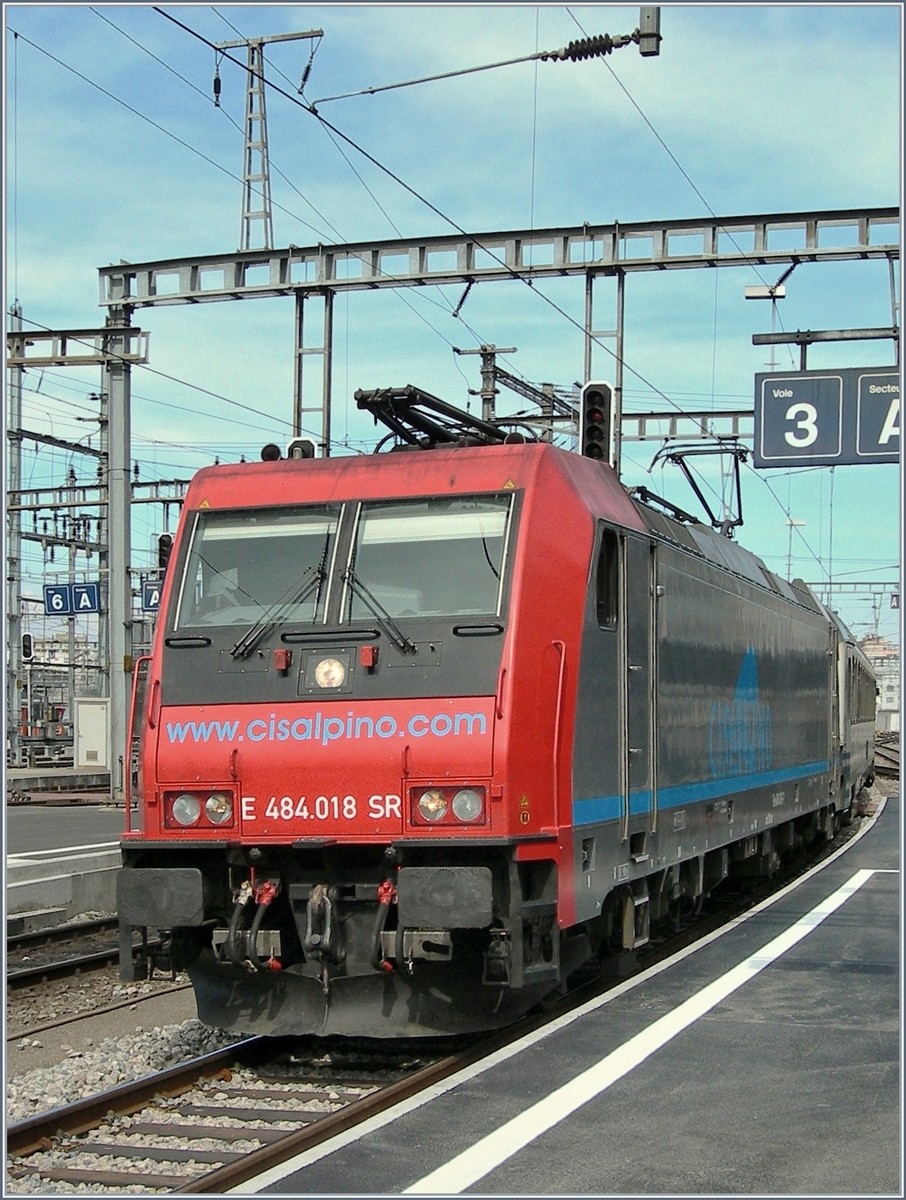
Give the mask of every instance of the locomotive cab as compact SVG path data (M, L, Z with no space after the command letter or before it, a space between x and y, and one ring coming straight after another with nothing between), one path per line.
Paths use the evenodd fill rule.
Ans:
M141 827L126 833L118 896L122 922L171 929L174 949L193 977L203 1021L262 1032L424 1032L481 1029L510 1020L557 984L563 968L558 913L556 761L549 718L562 697L563 654L551 642L565 585L584 590L593 524L578 510L582 538L562 540L554 509L538 503L533 484L539 472L559 475L537 445L369 460L269 462L203 471L192 484L165 585L160 628L135 729L141 740ZM584 939L573 939L578 958L589 952ZM541 589L524 589L527 571ZM515 662L516 639L528 657Z

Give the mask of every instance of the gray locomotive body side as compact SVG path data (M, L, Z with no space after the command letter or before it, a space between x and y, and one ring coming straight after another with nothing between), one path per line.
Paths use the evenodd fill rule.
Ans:
M577 921L590 921L611 911L616 935L627 949L644 942L651 921L693 904L731 873L749 877L772 874L784 853L816 836L830 837L871 772L868 726L850 721L839 706L855 656L840 651L845 633L809 592L776 579L756 558L708 529L681 526L639 505L655 536L646 538L600 521L586 602L573 757L573 845Z

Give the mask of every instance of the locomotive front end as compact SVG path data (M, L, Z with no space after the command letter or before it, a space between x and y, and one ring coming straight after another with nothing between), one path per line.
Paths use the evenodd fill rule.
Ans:
M118 894L121 923L169 929L176 958L190 972L203 1022L246 1033L420 1035L478 1030L510 1022L556 984L559 972L555 869L550 854L517 862L525 834L542 835L521 825L503 762L510 740L502 713L513 629L514 562L523 495L513 484L488 491L481 471L451 473L444 494L419 493L419 471L405 455L408 471L281 462L246 469L253 493L282 501L235 506L237 468L211 469L193 483L165 587L160 628L134 733L141 738L140 827L125 835ZM538 749L549 770L551 751Z

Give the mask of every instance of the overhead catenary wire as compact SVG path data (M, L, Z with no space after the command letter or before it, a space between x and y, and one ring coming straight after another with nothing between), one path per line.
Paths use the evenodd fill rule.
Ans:
M593 333L589 333L580 323L535 285L535 281L509 266L492 248L485 246L452 218L363 147L328 121L310 104L300 100L269 80L265 80L266 85L299 107L308 112L411 195L463 236L468 238L508 272L509 276L532 289L544 302L613 358L617 358L615 351ZM675 162L715 219L718 219L699 190L626 90L627 96ZM642 382L674 408L681 412L680 406L624 359L623 368ZM157 6L153 10L208 46L213 47L209 39ZM753 260L737 245L747 264L764 283ZM584 43L570 43L571 48L583 45L594 39L586 39ZM244 68L242 63L226 55L234 64ZM581 31L582 26L576 21Z
M582 333L587 335L616 360L616 354L607 344L593 334L589 334L581 324L541 290L535 286L534 281L508 265L490 248L485 246L447 214L370 153L317 112L314 105L299 100L269 80L264 80L267 86L313 116L327 129L346 143L463 236L472 238L475 244L506 269L510 277L528 286L546 303ZM615 74L611 72L630 100L713 217L717 218L707 201ZM678 411L682 408L669 396L624 360L622 367ZM205 37L159 7L154 5L155 11L213 49L213 44ZM241 68L245 69L243 64L228 54L224 56ZM800 533L803 542L818 561L817 556ZM749 262L757 277L763 281L753 262ZM769 488L776 501L781 503Z
M204 387L179 378L155 368L145 363L129 363L133 368L137 368L151 374L188 388L232 406L259 416L261 415L259 410ZM52 332L51 328L35 320L23 317L30 325L47 332ZM93 343L75 336L70 336L68 340L76 344L84 345L89 348L93 348ZM273 418L281 424L291 428L292 423L281 418ZM129 361L123 356L112 353L110 357L125 362Z
M26 37L22 34L22 40L82 80L122 106L135 115L146 121L161 132L172 138L191 151L197 154L206 161L239 182L239 177L220 165L206 155L172 133L164 127L107 90L88 77ZM238 404L238 403L209 390L202 388L198 385L194 385L184 380L179 380L155 369L146 364L138 364L152 374L157 374L172 381L194 388L200 392L211 396L227 403ZM275 167L278 173L293 189L333 231L342 241L342 235L323 214L318 211L289 179L279 169ZM438 329L404 297L400 297L401 301L435 333L451 347L453 343ZM123 31L106 17L102 17L106 22L147 53L158 62L165 65L161 59ZM311 225L296 214L278 205L284 211L311 229L319 236L324 236L322 231ZM178 72L174 72L180 79L187 83L202 95L205 95ZM38 322L25 318L36 328L49 329ZM291 422L277 418L284 425L291 429ZM315 431L303 428L302 432L317 436ZM246 407L248 412L256 412L257 410L239 404L239 407ZM449 312L449 307L438 304L445 311ZM439 303L428 297L426 298L431 303ZM467 326L472 334L477 337L471 327ZM233 124L239 129L238 125L230 118ZM101 16L98 12L96 15Z
M658 389L653 389L658 392L656 393L663 396L665 394L662 392ZM672 401L669 402L675 407L679 407ZM524 280L523 278L523 282L529 282L529 283L531 287L530 281ZM608 349L610 348L606 347L604 348L610 350Z
M714 209L644 112L609 63L605 62L604 65L656 139L706 208L711 217L718 220ZM743 464L758 478L781 509L789 517L789 510L784 508L783 503L770 486L769 481L745 460ZM825 573L830 577L827 569L798 527L790 526ZM781 277L781 281L786 279L798 265L798 260L793 262ZM579 29L584 33L584 28L568 6L566 10ZM764 285L764 278L746 255L748 264ZM742 253L741 249L729 232L725 231L731 242ZM715 301L715 323L716 321L716 299Z
M168 70L207 101L209 97L202 90L136 39L98 10L91 8L92 12L103 20L142 51ZM269 155L269 166L299 197L332 232L341 241L347 240L336 226L305 196L291 179L277 166ZM329 131L325 130L359 181L394 230L399 235L400 231L346 154ZM451 348L453 343L435 326L405 297L400 294L399 299L405 305ZM227 111L220 106L220 89L215 87L215 106L219 108L238 132L244 136L242 128ZM320 237L326 236L323 232L283 206L278 204L280 210L300 221ZM212 9L240 38L243 34L216 9ZM446 312L450 312L449 305L444 305L425 296L429 303L434 303ZM224 57L225 51L215 50L218 62ZM311 66L316 48L312 51L307 69ZM483 340L467 325L470 332L479 341ZM285 73L276 68L279 74L290 83ZM239 182L240 177L226 172ZM110 93L106 93L119 102L124 103ZM89 78L83 77L88 83L94 83ZM219 83L219 75L215 73L215 78ZM133 109L139 116L145 116ZM157 126L164 131L163 127Z
M626 86L609 64L605 60L604 65L614 80L643 121L705 207L712 218L718 219L716 214L701 191L631 94ZM754 261L748 257L728 231L724 230L731 242L741 254L745 255L747 264L754 272L761 282L767 286ZM566 12L584 35L585 30L569 6L566 6Z
M584 335L588 336L614 359L618 356L609 346L593 333L589 333L581 323L535 285L535 281L507 264L491 247L485 246L478 237L470 233L430 200L419 192L363 147L328 121L310 105L293 96L269 80L265 80L266 85L291 102L310 114L416 199L463 236L468 238L494 261L504 268L510 278L532 289L544 302ZM674 408L681 410L669 396L624 360L624 370L628 371ZM153 6L153 11L157 12L212 49L214 44L207 38L157 6ZM240 61L226 55L235 65L246 69Z
M39 52L103 94L155 128L166 136L171 138L191 152L197 155L224 174L238 182L243 182L238 175L218 163L192 145L171 132L163 126L117 96L87 76L25 36L21 35L24 41ZM283 173L275 167L276 171L304 202L308 204L312 209L339 238L343 240L340 233L325 216L318 211L315 207ZM440 331L404 297L400 297L401 301L445 342L452 347L452 342ZM162 10L155 8L155 10L203 42L211 48L216 48L212 42ZM281 204L277 203L276 207L311 230L320 237L324 237L323 232ZM307 111L310 111L309 106L299 101L295 97L290 95L267 79L266 83L280 94L286 97ZM463 320L463 325L478 342L483 343L487 340L480 337L470 325ZM225 52L221 52L221 56L227 58L235 65L246 71L245 65ZM361 153L365 153L356 144L336 130L335 132ZM429 297L424 297L431 303L436 303L445 311L450 312L448 307L430 299ZM385 278L393 280L392 273L382 272ZM322 124L326 129L330 124L322 120ZM379 169L386 170L381 165L374 160ZM109 19L107 23L118 29ZM179 73L175 72L179 78L185 79ZM136 43L140 48L145 49L140 43ZM147 51L153 58L158 57ZM610 353L609 347L603 346ZM16 31L11 30L17 37ZM412 193L418 197L418 193Z
M197 156L234 181L242 183L242 177L227 168L165 127L87 76L24 35L11 30L21 40L101 93ZM297 214L279 204L274 205L282 211L308 228L319 237L323 236L323 231L319 230ZM306 198L298 193L302 199Z
M633 34L612 36L608 34L586 37L553 51L537 51L531 54L487 64L457 69L390 84L369 87L312 101L310 105L313 111L318 104L367 95L373 95L388 91L482 72L530 62L547 61L579 61L596 57L602 57L617 49L639 40L639 32L637 28Z
M330 130L322 127L336 149L390 226L398 236L402 236L398 227ZM427 317L404 295L396 293L399 300L420 320L452 349L453 343L445 334L429 321ZM298 91L302 93L317 50L322 39L318 38L313 48ZM313 210L320 216L341 242L349 242L341 231L312 205ZM246 36L216 8L212 6L212 10L241 40ZM271 154L268 155L270 167L291 187L298 192L291 180L275 166ZM440 303L425 294L424 299L440 308L446 313L451 314L449 303ZM467 323L463 322L470 333L479 342L485 342ZM278 74L289 83L292 83L279 67L274 67ZM224 51L217 51L220 58L224 56ZM452 315L459 316L458 311L453 310ZM312 204L303 196L306 203Z

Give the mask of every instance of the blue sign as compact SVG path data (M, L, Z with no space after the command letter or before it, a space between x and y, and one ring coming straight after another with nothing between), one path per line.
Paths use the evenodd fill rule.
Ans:
M162 584L160 581L149 582L145 581L142 586L141 608L143 612L157 612L159 609Z
M71 584L72 598L72 614L89 613L98 613L100 609L100 598L98 582L82 584Z
M71 584L45 585L43 589L45 614L51 616L66 616L100 612L100 590L97 582L82 584Z
M900 446L900 377L894 369L848 368L835 371L811 371L756 375L754 465L758 468L785 466L850 465L860 463L898 463Z
M866 461L890 461L890 454L898 455L900 443L900 388L898 378L887 373L873 373L865 372L858 378L857 411L857 453L860 459Z
M45 615L70 615L72 611L72 598L69 584L45 586L43 587Z

